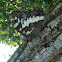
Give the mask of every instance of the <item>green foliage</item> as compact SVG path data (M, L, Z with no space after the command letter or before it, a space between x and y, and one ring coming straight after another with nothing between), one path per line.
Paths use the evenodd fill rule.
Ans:
M22 43L24 38L21 34L16 31L11 24L9 18L9 14L14 10L18 10L22 11L29 10L35 8L43 8L44 12L47 13L54 4L56 1L57 0L0 0L0 41L4 42L2 43L8 43L6 44L15 46Z

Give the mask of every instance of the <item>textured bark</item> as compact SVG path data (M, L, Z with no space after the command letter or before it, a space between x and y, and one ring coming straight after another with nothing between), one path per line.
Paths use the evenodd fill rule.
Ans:
M28 41L30 42L24 41L26 42L19 46L19 47L14 53L12 56L7 62L61 62L62 60L62 53L61 55L62 51L62 0L59 0L52 8L49 12L45 17L45 19L42 23L41 29L42 27L43 30L42 31L37 33L38 35L39 33L39 35L35 37L31 40Z

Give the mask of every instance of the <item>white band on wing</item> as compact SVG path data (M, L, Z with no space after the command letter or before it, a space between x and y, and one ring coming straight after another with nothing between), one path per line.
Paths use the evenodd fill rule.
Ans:
M33 16L32 19L30 16L29 20L28 18L26 22L25 20L23 25L22 23L22 28L25 28L27 26L28 28L30 23L34 23L40 21L40 20L44 20L44 16L36 16L38 17Z
M19 25L20 21L19 17L18 19L18 22L14 24L14 28L15 28Z
M31 34L31 33L34 29L33 27L31 31L27 31L26 34L27 35Z

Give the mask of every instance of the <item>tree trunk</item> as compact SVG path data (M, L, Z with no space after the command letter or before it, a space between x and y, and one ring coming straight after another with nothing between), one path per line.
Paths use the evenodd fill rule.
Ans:
M14 53L12 56L7 62L61 62L62 60L62 53L61 55L62 51L62 0L61 0L57 1L57 2L51 9L47 15L46 13L45 19L42 24L44 25L40 27L42 27L45 28L41 31L40 35L35 38L34 37L31 41L27 42L27 41L20 46L19 47Z

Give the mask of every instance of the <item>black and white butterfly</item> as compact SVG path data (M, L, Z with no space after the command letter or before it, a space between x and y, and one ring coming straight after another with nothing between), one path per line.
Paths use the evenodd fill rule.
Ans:
M38 26L41 26L41 23L44 19L44 13L42 9L32 9L34 10L29 10L24 12L18 11L13 11L10 15L10 19L13 24L14 28L19 32L23 34L25 36L29 36L30 35L35 31L41 28Z

